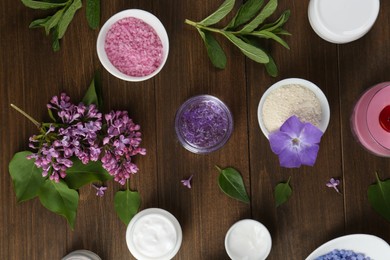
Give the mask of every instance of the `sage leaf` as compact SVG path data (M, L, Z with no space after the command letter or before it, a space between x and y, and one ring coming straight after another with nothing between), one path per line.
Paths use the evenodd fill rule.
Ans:
M100 81L100 77L98 72L96 72L94 77L90 84L90 85L87 91L82 100L82 103L86 105L94 104L100 109L102 109L103 105L103 101Z
M290 49L288 45L283 39L271 32L264 30L261 31L253 32L252 31L251 35L261 38L272 39L279 43L280 44L284 47L288 49Z
M269 61L268 55L262 50L245 42L231 33L225 32L224 35L235 45L239 48L244 55L253 60L259 63L268 63Z
M290 177L286 183L279 183L275 188L274 194L275 198L276 207L277 207L285 203L290 197L292 193L292 190L289 184L291 177Z
M230 168L221 169L217 167L216 167L220 173L219 175L218 182L220 188L224 193L230 197L245 203L249 204L250 200L245 189L245 186L241 175L237 170L233 168L228 167Z
M64 180L67 184L69 188L74 189L79 189L86 184L99 181L99 182L103 182L109 180L113 178L102 166L101 162L95 162L91 161L87 164L83 164L79 159L72 159L73 163L73 166L67 169L66 174L67 174Z
M114 199L114 202L115 210L117 214L123 223L127 226L131 220L138 211L141 203L141 198L138 192L134 192L129 190L124 190L126 191L120 191L116 192Z
M261 28L261 30L263 30L272 31L281 27L287 22L290 16L290 10L287 10L282 13L282 14L275 22L268 24L263 25Z
M40 19L37 19L31 22L29 26L29 28L37 28L44 27L44 24L48 22L47 21L51 19L52 16L48 16L48 17Z
M378 183L370 185L368 189L368 200L373 209L388 221L390 221L390 179L383 181L380 180L378 175L376 172L376 176L377 182Z
M277 77L278 73L277 65L276 64L274 60L271 55L267 53L269 60L269 62L265 64L266 70L269 75L273 77Z
M211 34L210 32L199 29L198 30L205 44L209 58L214 66L220 69L224 69L226 66L227 59L225 54L222 48L216 40Z
M235 2L235 0L225 0L225 1L217 10L207 17L197 24L199 24L205 26L207 26L212 25L217 23L221 20L233 9Z
M88 24L91 29L95 29L99 27L100 21L100 0L86 0L86 16Z
M62 2L58 3L53 3L40 1L28 0L21 0L23 4L27 7L34 9L39 9L44 10L56 8L62 7L67 5L67 1Z
M47 179L44 184L41 188L38 194L41 204L49 210L66 218L73 231L74 225L79 199L78 192L68 187L65 182L61 181L57 182Z
M82 3L81 0L73 0L72 4L66 9L61 19L58 24L58 39L61 39L64 35L77 10L81 8L82 7Z
M42 175L42 170L38 169L35 165L33 159L29 160L26 156L33 154L28 151L23 151L15 154L9 164L9 172L14 184L14 188L18 202L22 202L33 198L37 196L39 190L44 183L45 179Z
M262 23L263 23L265 19L266 19L273 14L276 9L278 4L277 0L270 0L264 7L261 11L255 18L242 28L239 32L242 33L247 33L251 32L255 29Z
M57 11L48 21L43 24L45 29L46 35L49 35L51 29L56 26L62 17L65 9L60 9L62 10Z
M264 0L248 0L241 6L236 14L229 24L226 28L233 29L247 22L253 18L260 9L264 2Z

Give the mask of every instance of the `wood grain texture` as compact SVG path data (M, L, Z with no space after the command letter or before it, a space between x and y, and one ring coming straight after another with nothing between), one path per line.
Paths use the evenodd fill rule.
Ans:
M2 207L0 211L0 259L58 259L75 249L88 249L97 253L105 260L134 259L129 252L124 239L126 228L115 214L113 207L114 193L122 187L110 183L109 192L102 198L97 198L92 188L86 186L80 190L80 202L74 232L67 225L65 219L46 210L36 199L18 205L8 171L8 164L15 152L28 149L27 139L36 132L35 126L11 109L9 104L14 103L40 121L48 120L45 105L51 97L65 91L77 102L82 98L96 70L101 72L104 97L104 110L127 110L136 123L141 124L143 137L142 145L147 149L147 155L135 158L141 170L132 180L131 187L142 194L142 208L158 207L168 210L178 218L183 230L183 244L175 259L204 260L228 260L224 247L224 237L230 226L240 219L251 218L261 221L269 228L273 239L273 247L268 259L303 259L319 245L331 239L345 234L364 233L375 234L390 243L390 224L373 211L367 200L367 187L376 180L374 173L378 171L382 179L390 178L390 160L373 156L360 147L351 134L349 120L353 106L363 91L377 83L389 80L390 62L390 2L382 0L380 14L372 30L362 38L346 45L337 45L325 42L312 31L307 18L308 0L281 1L276 15L289 8L292 14L286 26L293 36L285 38L292 50L287 50L271 42L267 42L279 67L279 76L273 79L266 74L263 66L248 60L225 39L217 37L228 57L226 70L215 69L209 61L202 40L195 29L184 23L185 19L200 21L214 10L224 1L151 1L134 1L116 0L102 3L102 22L121 10L132 8L144 9L156 15L166 27L170 42L170 51L166 65L156 77L145 82L133 83L119 80L104 70L97 57L95 45L98 32L88 28L84 7L78 11L61 43L61 50L55 54L51 49L50 39L40 30L27 29L31 21L42 16L42 12L28 9L19 1L5 0L0 2L0 140L3 146L0 156L0 200ZM262 134L257 122L257 105L264 91L276 81L291 77L298 77L312 81L322 89L330 102L331 116L329 127L323 138L315 166L291 170L279 167L278 159L271 151L267 140ZM234 117L234 131L229 141L222 149L207 155L192 154L182 147L175 136L174 121L176 111L185 100L199 94L214 94L228 105ZM233 167L240 171L252 203L247 205L228 198L219 190L215 165L222 167ZM275 209L273 190L278 183L290 178L293 194L289 202ZM332 176L342 179L342 197L324 185ZM182 186L180 180L194 174L191 191Z

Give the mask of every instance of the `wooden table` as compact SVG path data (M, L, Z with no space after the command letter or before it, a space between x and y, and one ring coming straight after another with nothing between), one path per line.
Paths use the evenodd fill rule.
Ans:
M183 22L187 18L198 22L220 5L223 1L160 1L146 0L122 1L102 1L102 23L114 14L124 9L137 8L152 12L163 22L170 39L170 51L167 63L161 72L153 79L138 83L125 82L114 77L104 70L97 57L95 46L98 31L89 29L86 22L84 6L76 15L61 43L61 51L53 53L50 38L44 36L43 30L28 29L29 22L46 14L23 7L22 1L6 0L0 3L1 52L0 74L1 84L1 170L0 259L58 259L75 249L88 249L109 260L133 259L127 248L124 238L126 227L118 218L113 208L113 198L120 185L110 183L109 192L102 198L97 198L90 186L80 190L81 198L74 232L70 229L65 220L43 208L38 198L18 205L8 171L8 164L14 153L28 148L28 138L36 132L36 127L8 106L13 102L39 120L47 120L46 104L52 96L65 90L75 102L81 100L96 69L101 71L106 112L112 109L128 110L135 121L141 125L147 156L136 158L141 171L132 179L132 188L138 190L142 197L142 208L158 207L168 210L178 218L183 230L183 243L176 259L228 259L224 246L224 236L231 225L240 219L251 218L261 221L271 231L273 246L268 259L303 259L318 246L329 240L346 234L365 233L376 235L390 242L390 224L373 210L367 201L367 187L375 181L375 170L383 180L390 177L390 164L388 159L374 156L363 149L352 137L349 120L354 103L364 90L377 83L390 80L390 1L382 1L379 17L371 31L361 39L345 45L330 44L318 37L310 27L307 16L308 0L281 1L277 13L290 8L292 15L285 28L293 34L286 39L291 47L289 51L271 42L272 52L281 72L277 78L269 77L262 66L244 58L240 52L224 39L219 39L228 56L228 64L225 70L215 69L210 63L198 33ZM261 132L257 120L257 105L264 91L276 81L290 77L300 77L314 82L323 90L330 104L331 120L323 139L315 166L296 169L281 168L266 139ZM234 131L229 141L222 149L207 155L196 155L184 149L177 140L173 126L175 112L184 101L197 94L210 94L219 97L230 107L235 120ZM251 198L250 206L224 196L218 187L216 165L223 167L232 166L240 171ZM290 178L294 194L286 204L275 209L273 193L275 185ZM324 185L332 176L342 179L342 196ZM184 187L179 180L194 174L191 191Z

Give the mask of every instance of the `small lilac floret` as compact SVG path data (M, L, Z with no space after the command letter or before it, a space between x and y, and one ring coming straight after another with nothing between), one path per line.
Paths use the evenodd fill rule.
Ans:
M107 189L107 187L103 186L98 186L94 184L92 184L92 188L93 186L96 190L96 196L103 197L105 193L105 192Z
M340 180L339 180L332 178L331 178L327 184L326 182L326 186L332 188L334 188L338 194L339 193L340 193L339 189L336 187L340 184Z
M285 121L278 131L274 132L269 135L269 140L272 151L279 156L280 166L288 168L297 168L303 165L313 166L316 160L319 148L319 145L323 132L313 125L309 123L302 123L296 116L292 116Z
M187 179L185 179L181 180L181 183L188 188L191 188L191 181L193 177L193 175L192 175Z

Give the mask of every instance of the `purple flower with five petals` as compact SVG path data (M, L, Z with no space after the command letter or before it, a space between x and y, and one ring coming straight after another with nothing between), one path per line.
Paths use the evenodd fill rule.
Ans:
M313 166L316 160L319 148L319 144L323 133L320 129L309 123L303 123L295 116L290 116L280 128L280 130L272 133L269 136L270 145L273 152L279 156L280 166L288 168L297 168L303 165Z
M107 187L103 186L98 186L94 184L92 184L92 188L93 186L96 190L96 196L103 197L105 193L105 192L107 189Z

